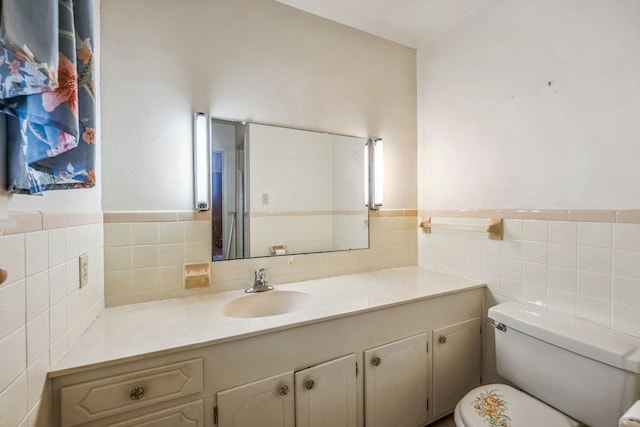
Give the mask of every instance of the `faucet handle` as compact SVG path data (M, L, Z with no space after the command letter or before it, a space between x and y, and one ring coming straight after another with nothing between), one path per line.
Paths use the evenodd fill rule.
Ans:
M266 273L267 269L265 268L261 268L255 271L255 281L257 282L266 283Z
M260 268L255 271L255 280L253 286L245 290L246 293L252 293L268 291L274 289L272 285L268 285L266 277L267 268Z

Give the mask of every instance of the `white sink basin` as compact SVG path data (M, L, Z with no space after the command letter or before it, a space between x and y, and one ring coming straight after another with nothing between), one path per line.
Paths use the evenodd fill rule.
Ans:
M315 299L313 295L299 291L273 290L239 297L224 304L221 309L222 314L229 317L237 317L246 318L272 316L296 311L312 305Z

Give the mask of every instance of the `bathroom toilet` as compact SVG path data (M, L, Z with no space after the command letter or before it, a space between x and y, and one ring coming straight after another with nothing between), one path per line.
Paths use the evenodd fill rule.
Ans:
M551 312L541 307L515 302L507 302L490 308L488 315L494 321L495 333L496 365L498 374L513 385L499 384L482 385L470 391L458 402L453 417L457 427L565 427L586 425L592 427L615 427L620 417L640 396L640 338L570 316Z
M456 407L454 418L457 427L491 426L491 419L496 421L493 425L504 427L536 426L541 427L577 427L583 425L540 401L508 385L502 384L491 384L482 387L478 387L470 392L461 399Z

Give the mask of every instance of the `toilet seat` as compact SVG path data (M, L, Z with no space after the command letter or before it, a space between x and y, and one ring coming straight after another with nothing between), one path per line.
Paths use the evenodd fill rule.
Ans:
M456 406L454 414L455 423L457 427L484 427L492 425L503 427L576 427L582 425L562 413L538 400L510 386L503 384L489 384L473 389L460 400Z

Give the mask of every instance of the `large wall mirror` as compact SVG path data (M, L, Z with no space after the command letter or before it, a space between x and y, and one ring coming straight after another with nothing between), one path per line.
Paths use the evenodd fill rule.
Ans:
M217 119L211 121L212 245L212 261L369 248L368 210L365 199L365 148L367 139L258 124Z

